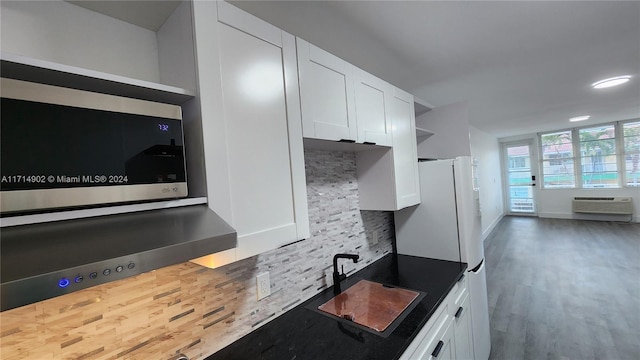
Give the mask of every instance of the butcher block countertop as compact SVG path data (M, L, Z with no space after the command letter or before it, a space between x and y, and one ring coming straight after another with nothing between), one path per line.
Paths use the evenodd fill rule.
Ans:
M409 304L405 311L381 333L346 319L341 319L322 311L317 308L334 298L332 286L311 299L286 312L277 318L210 356L206 360L239 359L308 360L314 359L385 360L398 359L468 267L465 263L447 261L403 255L389 254L350 276L342 282L343 293L363 279L388 286L405 289L418 293L416 300Z

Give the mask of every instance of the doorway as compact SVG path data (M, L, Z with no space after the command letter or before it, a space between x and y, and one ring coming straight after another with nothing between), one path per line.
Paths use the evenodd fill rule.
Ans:
M532 141L525 141L514 143L505 143L502 147L503 155L504 183L506 188L505 193L507 213L511 215L530 215L534 216L537 214L535 196L537 165L536 161L532 161Z

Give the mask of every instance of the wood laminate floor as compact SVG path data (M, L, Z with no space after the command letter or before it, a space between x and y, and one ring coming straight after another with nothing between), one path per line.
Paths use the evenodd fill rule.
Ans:
M519 217L505 217L485 241L485 249L492 349L490 360L542 359L640 359L640 224Z

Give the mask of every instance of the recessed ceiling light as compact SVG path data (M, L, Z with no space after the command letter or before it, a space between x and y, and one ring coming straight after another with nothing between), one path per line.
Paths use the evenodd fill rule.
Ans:
M604 79L594 83L591 85L594 89L598 89L611 87L623 84L629 81L631 77L630 75L622 75L624 76L620 76Z
M583 121L588 119L591 117L588 115L584 115L586 116L581 116L573 117L569 119L570 122L574 122Z

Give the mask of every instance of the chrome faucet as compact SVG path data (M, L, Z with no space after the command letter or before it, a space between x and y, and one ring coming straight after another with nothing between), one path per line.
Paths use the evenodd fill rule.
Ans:
M355 254L336 254L333 259L333 282L334 294L337 295L341 293L340 282L348 277L344 273L344 268L342 265L342 275L338 271L337 260L340 258L347 259L351 259L354 263L358 263L359 255Z

